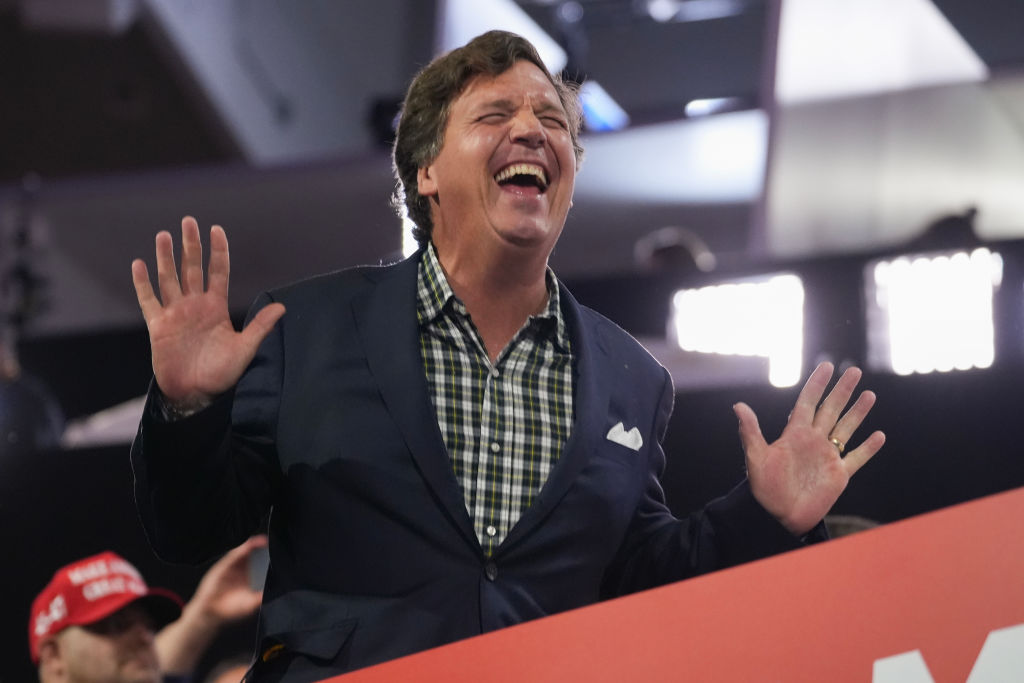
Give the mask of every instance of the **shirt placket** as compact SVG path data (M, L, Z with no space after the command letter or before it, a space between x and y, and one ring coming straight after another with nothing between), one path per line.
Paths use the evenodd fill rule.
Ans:
M501 371L487 360L488 372L485 382L482 411L481 437L478 454L480 464L477 471L477 504L474 513L474 524L477 535L486 556L491 556L508 531L507 501L502 493L506 487L505 448L507 425L502 413L504 401L505 386Z

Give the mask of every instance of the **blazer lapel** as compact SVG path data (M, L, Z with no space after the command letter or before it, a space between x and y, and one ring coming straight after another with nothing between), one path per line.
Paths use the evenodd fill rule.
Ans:
M606 420L611 393L608 367L608 355L598 326L584 322L580 306L565 288L561 286L560 295L575 359L575 398L575 418L570 436L562 454L534 502L525 512L501 545L501 549L511 546L527 535L537 524L544 520L565 494L604 436L603 429Z
M417 467L449 517L470 544L479 550L478 543L433 410L419 349L419 333L416 314L416 280L419 258L415 255L395 266L368 273L368 277L376 281L376 286L368 289L367 294L353 303L353 312L370 370L377 382L383 402L400 429Z

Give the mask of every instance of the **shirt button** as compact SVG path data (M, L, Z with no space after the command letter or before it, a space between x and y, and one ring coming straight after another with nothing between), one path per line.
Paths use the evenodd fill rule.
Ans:
M490 376L493 378L498 378L500 374L498 369L494 368L493 367L490 371Z
M492 538L496 536L498 530L492 525L488 525L485 530L487 536Z
M490 446L490 448L492 452L497 453L500 449L500 444L497 442L492 442Z
M485 574L488 580L495 581L498 573L496 564L493 562L487 562L485 566Z

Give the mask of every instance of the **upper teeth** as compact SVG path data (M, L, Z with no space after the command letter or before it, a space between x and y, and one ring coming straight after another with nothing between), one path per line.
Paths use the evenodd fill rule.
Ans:
M516 175L532 175L538 178L543 186L547 186L547 178L543 168L532 164L514 164L507 167L495 175L495 180L499 183Z

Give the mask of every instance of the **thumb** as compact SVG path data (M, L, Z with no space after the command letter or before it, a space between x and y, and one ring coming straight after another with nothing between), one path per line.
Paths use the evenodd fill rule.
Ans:
M256 349L273 328L278 321L285 313L285 308L283 304L275 302L265 306L253 317L241 332L247 348L255 355Z
M755 413L747 404L740 402L733 405L733 410L738 420L738 431L743 449L747 456L766 447L767 443L763 436Z

